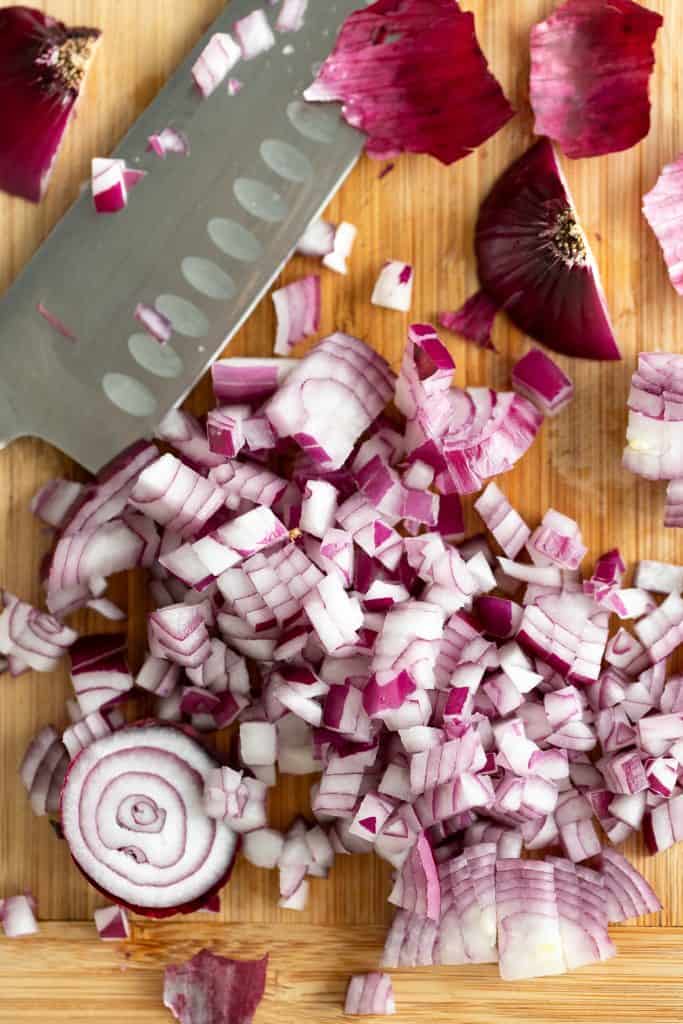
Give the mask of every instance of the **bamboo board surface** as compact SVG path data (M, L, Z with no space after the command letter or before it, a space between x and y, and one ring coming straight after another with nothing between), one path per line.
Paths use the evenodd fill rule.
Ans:
M310 907L301 915L277 909L277 877L240 863L222 900L222 926L204 915L165 925L140 924L125 951L98 943L90 919L100 900L72 867L64 844L56 841L46 820L33 818L15 772L29 738L46 721L65 726L64 700L70 690L65 669L56 674L0 680L0 896L30 888L37 898L44 929L39 939L0 944L0 1020L101 1020L170 1020L158 1001L162 964L209 944L236 955L273 950L268 995L257 1022L308 1018L316 1024L339 1018L343 985L350 970L374 969L381 943L380 927L390 920L387 867L369 857L339 858L329 881L313 880ZM577 385L577 398L567 411L545 425L535 446L502 484L513 503L533 523L550 504L579 519L593 556L617 543L629 562L643 557L682 562L681 536L662 528L664 489L630 477L620 469L628 382L639 350L677 350L683 333L683 305L670 285L655 241L640 213L640 197L655 183L660 167L683 150L681 107L683 6L673 0L649 0L645 5L665 14L652 87L653 119L649 138L626 154L563 164L599 266L624 360L618 364L566 364ZM324 271L322 335L338 328L365 338L398 367L409 317L369 306L369 294L380 265L389 256L416 264L412 320L430 320L441 309L456 308L476 287L471 236L479 202L497 176L532 140L527 93L529 27L552 10L553 0L472 0L461 5L475 11L480 42L519 115L473 155L449 169L427 158L404 158L382 179L382 165L364 158L331 206L330 220L351 220L360 230L348 278ZM430 1020L455 1024L507 1021L665 1022L682 1020L683 900L678 879L683 849L647 858L637 842L626 847L663 899L664 911L617 933L623 959L563 978L523 985L503 985L489 968L402 972L397 981L398 1023ZM91 156L107 154L222 6L221 0L116 0L52 0L44 7L70 24L97 24L105 33L76 123L72 125L47 198L39 208L0 195L0 292L10 284L88 177ZM28 501L39 485L57 474L82 479L82 471L44 443L22 439L0 455L0 582L23 598L39 603L38 566L49 541L27 513ZM456 382L506 387L511 364L529 345L501 316L493 334L500 354L483 353L444 333L458 366ZM141 578L114 581L109 593L128 610L132 665L138 668L144 645L144 590ZM231 355L269 355L274 335L272 305L267 298L230 345ZM273 823L287 825L295 812L307 810L308 779L286 779L270 800ZM196 413L211 407L210 387L203 381L188 403ZM298 258L283 273L284 282L318 268ZM103 631L101 618L83 614L73 624L85 632ZM106 409L101 424L85 424L83 429L106 429Z

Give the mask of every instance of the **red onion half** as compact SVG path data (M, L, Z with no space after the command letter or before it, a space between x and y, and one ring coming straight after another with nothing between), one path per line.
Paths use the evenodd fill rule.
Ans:
M343 24L335 48L304 95L308 101L342 101L344 116L349 123L367 134L367 153L381 159L405 152L429 153L447 165L461 159L495 133L514 115L496 79L491 75L476 37L473 14L462 12L453 0L378 0L368 8L354 12Z
M649 78L654 67L653 47L657 32L663 23L662 16L629 0L567 0L544 21L534 26L531 32L531 59L530 98L535 117L534 132L556 140L565 154L573 158L590 157L629 149L648 134L650 126Z
M0 189L38 203L45 193L67 126L73 114L86 73L100 35L99 29L68 28L62 23L38 10L22 6L11 6L0 10L0 87L3 98L3 121L0 145Z
M179 729L154 723L124 729L94 742L71 763L62 793L61 810L63 831L75 863L95 887L120 904L152 917L164 917L179 912L191 912L227 882L237 848L237 837L223 825L207 817L203 809L203 786L205 777L217 765L199 743Z
M479 279L484 293L506 313L519 329L554 350L570 356L607 360L620 358L605 302L598 270L585 235L579 223L551 143L542 138L503 173L481 206L476 228L475 241Z

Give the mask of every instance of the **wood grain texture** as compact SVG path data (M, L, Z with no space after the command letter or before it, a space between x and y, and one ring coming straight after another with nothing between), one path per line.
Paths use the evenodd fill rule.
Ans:
M169 1024L171 1017L161 1004L164 964L186 960L204 946L221 955L251 959L270 953L266 993L256 1015L254 1024L327 1024L358 1019L343 1015L342 1008L348 976L375 968L382 948L383 930L377 927L360 927L238 924L227 928L219 924L156 924L137 927L129 944L98 943L91 924L47 925L38 938L0 942L0 1023L81 1024L86 1021L115 1024L125 1019L140 1024ZM681 970L682 929L618 928L613 933L619 952L618 959L563 976L513 984L501 982L493 965L391 972L397 1005L396 1024L436 1021L447 1024L527 1024L532 1021L568 1024L680 1024L683 981Z
M619 364L565 363L577 384L577 400L560 417L546 424L536 445L502 486L531 522L550 504L579 519L593 555L618 543L627 559L683 560L681 536L662 528L663 488L630 477L620 469L628 382L639 350L678 349L683 331L683 305L671 287L655 240L640 213L641 195L653 186L660 168L683 148L680 94L683 6L671 0L648 0L645 5L666 15L652 88L653 120L649 139L627 153L594 160L563 163L584 226L594 248L624 358ZM381 938L376 927L389 921L387 867L370 858L339 858L329 881L313 880L310 907L303 915L277 910L277 877L240 864L223 899L222 916L230 929L209 928L201 918L139 931L126 972L120 974L118 954L97 944L88 926L48 927L39 942L0 946L0 1020L85 1020L91 1012L77 1005L83 991L112 1022L126 1012L137 1021L166 1019L156 1005L161 960L199 946L205 934L236 954L270 946L276 953L263 1022L306 1014L318 1024L336 1019L345 972L372 966ZM456 308L476 286L471 236L479 202L497 176L533 139L527 95L529 27L553 8L553 0L470 0L484 50L519 114L504 130L464 161L448 169L427 158L404 158L381 180L382 165L364 158L329 209L329 217L355 222L360 232L347 279L324 271L322 334L338 328L367 339L397 367L409 317L369 306L370 290L382 262L389 257L414 262L417 274L411 319L431 320L439 309ZM14 279L87 178L91 156L106 154L221 8L221 0L49 0L49 12L70 23L100 25L104 37L76 123L71 127L47 199L39 208L0 196L0 290ZM493 971L402 975L397 985L403 1020L493 1021L560 1020L601 1021L670 1020L681 991L676 960L682 932L625 929L621 943L627 955L616 963L569 978L512 988L493 982ZM85 921L100 901L71 865L65 845L53 839L48 823L31 815L15 770L30 737L46 721L65 726L64 700L70 689L65 668L55 674L0 680L0 895L32 888L44 921ZM0 581L25 599L39 602L38 566L49 541L27 513L28 500L40 484L56 474L82 479L82 471L44 443L23 439L0 455ZM451 335L446 338L458 365L457 383L507 385L511 364L529 344L502 316L494 329L499 355L479 352ZM637 842L627 848L661 896L665 909L641 922L648 926L683 925L683 897L677 877L683 861L681 849L646 859ZM140 577L114 580L110 594L128 609L132 666L140 665L144 640L144 588ZM268 355L272 350L274 323L271 301L266 298L230 346L231 355ZM307 810L310 779L286 779L271 799L272 821L285 826L296 812ZM297 258L284 270L283 282L317 269L316 263ZM200 413L211 405L210 387L203 381L188 404ZM88 632L112 628L93 615L80 615L73 625ZM107 429L105 408L102 423L84 424L84 429ZM468 502L468 523L478 525Z

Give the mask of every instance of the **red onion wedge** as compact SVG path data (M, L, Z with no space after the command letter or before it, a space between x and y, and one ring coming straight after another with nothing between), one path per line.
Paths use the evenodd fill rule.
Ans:
M65 131L74 113L87 71L100 35L99 29L70 28L43 12L24 6L9 6L0 11L0 74L4 110L2 143L0 147L0 190L38 203L45 194L62 142Z
M303 27L309 0L283 0L276 23L276 28L278 32L297 32Z
M225 883L231 869L237 846L235 834L203 813L203 782L215 764L203 748L181 730L164 725L143 724L123 729L90 745L71 763L62 793L61 811L64 834L76 864L98 889L120 904L148 916L161 917L194 910ZM97 808L97 814L89 813L88 807Z
M216 33L210 39L192 68L192 74L196 87L204 98L208 98L223 81L241 57L241 49L229 33Z
M167 127L159 132L149 136L147 148L163 159L170 154L190 156L190 146L187 134L172 127Z
M118 906L109 906L94 910L94 920L100 939L104 941L120 941L130 939L130 926L126 910Z
M95 209L98 214L111 214L119 212L127 206L129 190L135 187L146 174L146 172L129 169L123 160L107 158L92 158L92 192Z
M396 1010L391 979L388 974L372 973L365 975L353 975L349 981L345 1000L344 1013L348 1015L394 1015Z
M381 270L374 287L370 301L374 305L401 312L408 312L411 305L414 273L412 265L399 261L392 260L386 262Z
M607 360L620 359L606 305L598 272L586 237L580 226L551 143L542 138L502 174L480 208L475 237L479 281L485 294L506 313L519 329L554 350L570 356Z
M470 297L458 311L452 312L441 312L438 318L439 324L448 330L461 335L466 339L475 343L478 347L492 351L496 351L491 339L491 333L494 320L500 307L481 291Z
M272 296L277 320L277 330L274 351L276 355L287 356L296 344L319 330L321 305L320 280L319 275L309 275L273 292Z
M164 1004L181 1024L251 1024L256 1010L264 995L268 962L267 954L262 959L251 961L228 959L203 949L191 959L181 964L167 966L164 976Z
M371 156L382 159L404 152L429 153L448 165L465 156L500 129L514 114L497 81L490 73L475 34L474 18L449 0L380 0L352 14L344 23L331 56L325 62L304 96L308 101L342 101L345 120L369 136L365 147ZM458 112L452 101L458 96Z
M544 415L554 416L573 400L574 394L574 384L555 362L539 349L533 349L515 363L512 369L512 384L515 391L532 401Z
M530 98L535 117L534 132L555 140L565 154L572 158L590 157L629 149L648 135L650 123L649 79L654 67L654 41L663 19L659 14L629 0L567 0L544 21L534 26L531 32L531 59Z
M29 894L8 897L0 901L0 920L5 936L10 939L33 935L39 933L39 927L35 915L36 906L33 897Z
M153 307L143 303L138 303L134 312L135 319L138 320L145 330L161 344L167 343L171 338L173 331L171 322L168 317L160 313Z
M318 462L337 468L343 464L360 436L383 409L392 393L393 376L386 362L361 341L348 335L338 333L326 338L307 355L288 376L276 394L268 403L265 411L272 425L281 436L290 436Z

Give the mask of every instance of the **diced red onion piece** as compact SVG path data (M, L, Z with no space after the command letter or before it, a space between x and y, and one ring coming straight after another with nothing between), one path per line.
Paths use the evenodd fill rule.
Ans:
M78 702L82 712L86 716L119 701L134 685L128 666L126 654L128 644L124 634L102 634L81 637L75 642L70 651L71 665L71 679Z
M181 1024L207 1024L210 1020L217 1024L223 1020L228 1024L252 1024L254 1014L263 997L265 990L268 956L253 961L228 959L204 949L184 963L165 967L163 1003Z
M126 911L120 906L110 906L94 910L94 917L95 923L100 939L107 941L119 941L128 939L130 935L130 927Z
M409 264L392 260L385 263L376 281L371 298L371 304L402 312L408 312L411 306L413 282L413 267Z
M42 486L32 499L30 505L31 512L47 524L57 529L61 529L67 521L70 513L75 505L85 493L85 486L77 482L60 479L55 479Z
M276 30L282 33L299 31L303 26L309 0L283 0L276 23Z
M318 332L320 325L321 302L320 279L319 275L310 275L291 283L273 292L271 296L274 304L277 321L277 330L274 348L275 355L288 356L294 346L305 338Z
M345 275L349 272L347 262L351 255L357 235L357 228L349 222L341 222L336 228L331 251L325 254L322 261L324 266L340 274Z
M244 358L232 357L214 362L211 370L214 393L218 403L230 405L244 402L257 404L270 397L280 386L292 370L299 365L299 361L294 359L256 358Z
M574 386L571 380L554 361L539 349L533 349L515 363L512 369L512 383L514 390L533 402L544 415L552 416L556 415L571 402L574 396Z
M649 479L673 480L683 478L683 460L681 444L683 440L683 357L672 353L640 353L637 371L633 376L629 402L629 416L626 446L623 459L625 469Z
M0 652L11 658L18 659L23 666L29 667L38 672L49 672L55 669L60 659L77 640L78 634L51 615L40 611L29 604L21 601L8 591L0 591L5 608L0 615Z
M59 795L69 761L69 757L60 737L52 726L46 726L41 729L31 741L25 753L19 768L19 775L28 794L33 812L40 817L46 814L57 814L59 810Z
M186 156L190 156L190 146L187 134L172 127L168 127L159 132L149 136L147 148L158 156L164 158L169 154L173 154Z
M142 303L138 303L135 309L134 314L135 318L141 323L145 330L161 344L164 344L170 340L173 330L171 321L164 315L160 313L152 306Z
M512 507L495 483L490 483L475 503L475 508L507 556L512 559L516 558L530 537L531 531L519 515Z
M157 428L156 433L157 438L173 446L185 461L198 468L211 468L222 465L224 460L221 456L214 453L210 447L207 432L200 421L184 410L172 409L164 418Z
M683 479L676 479L669 482L666 493L666 504L664 522L665 527L676 528L683 528Z
M227 91L230 96L235 96L242 90L244 86L242 81L234 77L229 77L228 82Z
M393 1015L396 1011L391 979L387 974L372 973L365 975L355 975L351 977L347 989L344 1008L344 1013L348 1015Z
M320 219L312 222L307 228L297 244L297 253L307 256L316 257L323 257L333 252L336 228L331 222Z
M142 472L129 499L130 503L158 523L186 537L196 533L224 503L224 496L219 487L202 477L168 452Z
M39 933L39 927L35 915L35 901L30 894L8 897L0 901L0 920L5 935L8 939L19 938Z
M250 60L262 54L274 46L276 41L263 9L258 8L234 23L234 32L241 49L241 53L244 60Z
M192 68L192 76L197 87L204 98L208 98L224 80L228 73L239 60L242 54L240 47L229 33L214 33Z

